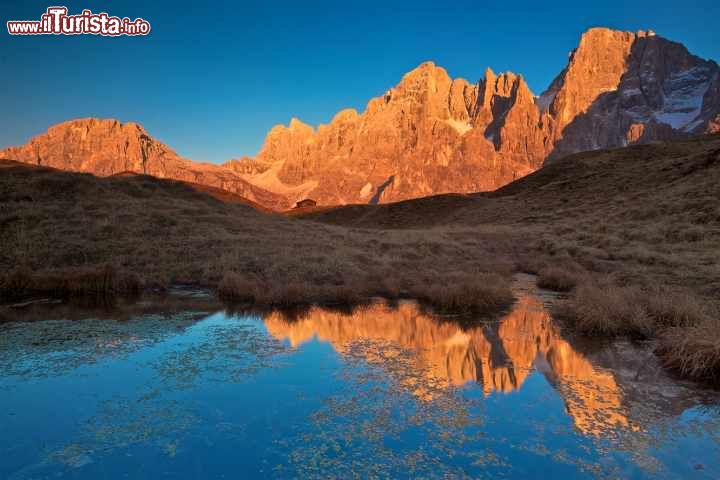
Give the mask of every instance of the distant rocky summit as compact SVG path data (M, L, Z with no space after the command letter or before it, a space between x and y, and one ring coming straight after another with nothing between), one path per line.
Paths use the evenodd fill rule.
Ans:
M553 148L550 154L554 157L569 153L686 137L690 135L720 131L720 81L718 64L690 54L684 46L655 35L653 31L633 33L597 28L584 33L578 48L571 54L569 64L552 83L549 89L540 96L538 105L552 117L552 134Z
M225 188L271 208L286 208L304 198L313 198L320 204L381 203L449 192L470 192L496 189L539 168L547 160L575 152L687 137L703 133L720 131L720 69L715 62L691 55L684 46L655 35L652 31L632 33L593 27L584 34L564 69L541 96L534 96L521 76L508 72L497 75L488 68L478 83L450 78L445 70L428 61L405 75L398 85L370 101L362 114L350 109L339 112L330 123L314 129L296 119L271 129L258 156L230 161L222 166L194 163L177 156L171 149L149 137L139 125L108 120L78 120L57 125L24 146L0 151L0 157L105 175L128 170Z
M149 136L142 126L131 122L123 124L116 120L91 118L67 121L50 127L46 133L34 137L25 145L0 151L0 158L8 159L70 171L91 173L100 176L107 176L129 172L137 173L211 186L235 193L269 208L282 209L290 205L285 197L255 186L224 167L212 164L195 162L182 158L167 146Z

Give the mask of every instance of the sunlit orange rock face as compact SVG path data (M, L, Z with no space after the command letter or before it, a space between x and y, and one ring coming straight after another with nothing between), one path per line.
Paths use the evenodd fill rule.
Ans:
M685 137L694 134L714 132L713 120L720 111L720 88L718 65L690 54L684 46L655 35L652 31L635 33L615 31L603 28L594 28L584 34L577 49L571 53L569 63L538 100L538 105L549 116L548 129L550 141L554 146L549 156L556 157L575 152Z
M432 400L432 389L466 385L471 382L478 383L486 394L496 391L509 392L520 389L533 368L540 370L563 396L567 410L578 429L587 434L600 435L609 429L630 426L622 406L622 392L610 372L594 367L592 363L563 339L543 305L534 297L523 297L495 328L490 325L464 329L452 322L440 320L422 312L415 303L401 303L396 310L383 304L374 304L350 314L346 314L315 308L300 318L288 319L276 312L265 317L264 322L269 333L278 340L287 340L294 348L314 338L331 344L341 355L352 351L356 344L362 344L365 361L382 366L391 357L408 350L412 361L407 366L414 374L400 376L400 383L424 400ZM396 368L388 370L391 375L398 373Z
M278 192L294 188L324 204L377 203L448 192L465 192L491 190L538 168L546 154L542 136L536 134L539 113L533 96L522 77L509 73L497 76L488 69L485 79L474 85L462 79L452 79L444 69L427 62L405 75L399 84L380 97L371 100L362 115L351 109L339 112L328 125L322 125L316 130L294 118L288 127L275 126L268 135L262 149L253 161L258 169L253 173L243 173L243 177L259 186ZM240 173L248 171L248 160L229 163Z
M216 165L194 162L180 157L170 148L149 136L142 126L132 122L122 123L111 119L105 120L89 118L69 121L53 126L45 133L32 138L25 146L12 147L0 152L0 157L18 161L70 171L91 173L102 177L125 172L136 173L212 186L232 192L271 208L285 208L287 201L285 197L257 187L242 179L232 170Z
M229 190L273 209L285 209L308 196L322 205L389 202L449 192L463 193L493 190L539 168L546 160L575 152L685 137L699 133L720 131L720 70L716 63L691 55L684 46L647 32L625 32L595 27L584 33L565 67L544 93L535 97L522 77L510 72L496 74L488 68L477 83L451 78L444 69L428 61L403 76L399 83L379 97L371 99L362 113L351 109L339 111L329 123L314 128L293 117L288 126L277 125L268 132L261 150L254 158L244 157L219 166L189 162L149 136L138 124L96 119L76 120L56 125L24 146L0 151L0 157L104 176L126 170L210 185Z
M682 137L719 129L720 85L717 63L693 56L681 45L647 32L632 33L594 27L584 34L566 66L541 96L535 97L521 76L509 72L497 75L489 69L477 83L451 78L445 70L428 61L404 76L398 85L370 101L363 113L345 109L316 130L294 118L288 127L278 125L268 134L263 149L253 160L247 159L229 164L248 180L268 190L311 197L323 204L388 202L447 192L463 193L495 189L540 167L545 160L574 152Z

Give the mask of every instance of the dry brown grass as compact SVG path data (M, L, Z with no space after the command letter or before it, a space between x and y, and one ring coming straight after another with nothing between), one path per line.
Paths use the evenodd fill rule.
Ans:
M326 284L322 285L303 283L277 285L260 280L256 278L250 279L236 272L226 272L218 286L218 292L221 298L234 303L243 303L275 307L288 307L316 303L331 304L336 303L353 305L365 301L368 291L360 286L342 284L338 285Z
M555 315L580 333L595 335L616 335L627 334L645 337L652 333L652 323L641 303L642 295L637 288L626 288L610 285L585 284L577 287L574 293L567 300L559 302L554 309Z
M648 315L659 330L669 327L688 327L707 324L712 316L706 302L689 292L680 292L665 288L649 288L645 295L643 303Z
M135 294L140 291L141 285L136 275L129 273L120 273L111 265L93 266L59 269L50 273L37 273L23 269L16 269L0 278L0 290L8 300L15 300L30 295L49 295L55 297L65 297L90 296L101 297L119 294Z
M539 270L537 282L538 286L542 288L563 292L567 292L573 289L582 279L584 275L580 267L571 267L560 265L550 265Z
M373 295L380 295L390 299L405 297L415 298L443 312L487 314L493 314L503 310L510 306L514 300L507 278L497 274L481 273L474 276L451 274L440 283L433 279L391 277L377 283L371 278L364 283L358 282L347 284L316 284L298 283L282 285L275 285L256 278L249 278L236 272L226 272L218 286L219 295L226 300L237 303L246 303L267 306L288 307L313 303L326 303L356 304L366 301Z
M509 248L501 242L509 235L496 229L369 230L338 227L301 221L273 214L264 214L237 202L225 202L180 182L136 176L102 178L10 163L0 164L0 274L0 296L17 297L43 289L50 294L62 291L77 293L99 289L122 292L126 276L117 272L133 272L142 286L163 287L178 281L216 288L222 296L240 302L284 306L309 302L355 303L370 295L405 296L424 283L450 284L461 274L493 273L509 278L512 272ZM115 274L113 281L99 288L85 272L101 271L108 265ZM11 272L18 270L32 273L32 282L18 282ZM60 288L40 279L65 279Z
M537 255L528 255L522 254L520 255L516 255L515 264L515 269L519 272L528 274L537 275L546 265L543 260Z
M716 318L711 318L696 325L681 327L675 327L664 330L659 337L658 353L668 366L683 375L698 378L713 380L720 378L720 321Z
M451 283L446 283L419 284L414 286L409 293L412 297L417 298L442 312L461 312L481 314L494 314L506 309L513 303L514 299L508 280L496 274L482 274L475 276L463 276L452 279Z
M259 294L257 284L234 272L226 272L218 285L218 293L220 297L235 302L250 303L254 303Z
M568 299L560 302L555 306L557 315L578 330L586 333L610 335L628 334L649 337L658 332L671 327L687 327L705 323L709 317L704 302L687 292L680 293L666 288L657 288L643 289L638 287L613 285L608 278L599 282L592 280L578 286Z

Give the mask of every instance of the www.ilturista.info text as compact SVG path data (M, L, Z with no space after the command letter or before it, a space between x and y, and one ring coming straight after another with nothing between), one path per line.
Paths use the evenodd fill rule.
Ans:
M95 14L86 9L80 15L68 15L68 7L49 7L39 21L7 21L8 33L12 35L64 35L89 34L109 36L132 35L148 35L150 31L150 26L149 22L141 18L133 20L111 16L106 13Z

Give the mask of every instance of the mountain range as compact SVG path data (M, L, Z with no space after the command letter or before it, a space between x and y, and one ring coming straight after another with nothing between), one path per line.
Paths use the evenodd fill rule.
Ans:
M594 27L583 34L565 67L539 97L532 93L522 76L509 72L496 74L488 68L477 83L451 78L444 69L428 61L405 75L396 86L370 101L363 113L348 109L338 112L329 124L313 128L294 118L288 124L272 127L255 158L234 159L222 165L195 162L183 158L167 146L151 137L139 124L107 119L80 119L57 124L24 145L0 151L0 158L105 176L128 172L141 173L224 189L275 210L287 209L302 198L314 198L319 204L384 203L450 192L464 193L493 190L534 171L558 157L577 152L683 138L720 131L720 69L716 62L692 55L684 46L656 35L651 31L627 32Z

